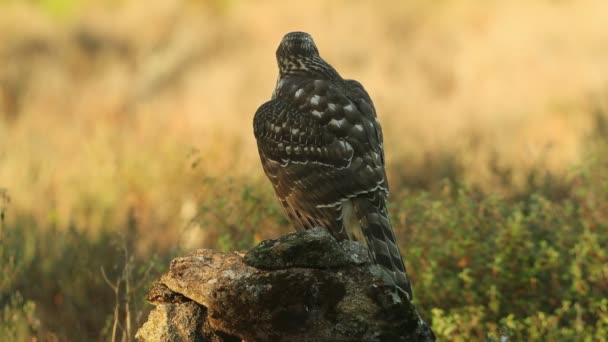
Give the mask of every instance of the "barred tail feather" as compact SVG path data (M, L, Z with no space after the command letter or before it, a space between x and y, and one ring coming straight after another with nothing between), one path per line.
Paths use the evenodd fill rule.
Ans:
M353 204L356 215L361 225L361 230L365 238L372 260L386 272L395 284L396 287L408 294L410 299L413 299L411 287L406 271L387 212L383 199L378 203L368 198L358 198L353 200Z

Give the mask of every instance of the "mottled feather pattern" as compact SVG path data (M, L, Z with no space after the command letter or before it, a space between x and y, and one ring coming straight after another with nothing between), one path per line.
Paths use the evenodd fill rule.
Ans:
M303 116L285 100L277 99L263 104L256 114L256 123L253 128L258 144L264 145L266 157L282 164L295 163L307 163L312 162L340 168L348 166L351 162L354 151L352 146L346 141L339 139L326 130L315 116Z
M262 105L257 111L254 118L254 131L263 168L288 216L297 229L308 229L320 226L325 228L337 239L348 239L359 240L367 245L372 259L383 269L398 288L411 295L411 289L386 209L388 190L382 141L382 132L372 100L361 84L356 81L343 79L338 72L321 58L311 37L307 33L295 32L285 36L277 51L279 78L271 100Z

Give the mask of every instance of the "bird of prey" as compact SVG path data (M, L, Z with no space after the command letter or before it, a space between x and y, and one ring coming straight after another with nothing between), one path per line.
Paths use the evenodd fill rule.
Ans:
M412 298L411 288L388 215L386 204L389 191L385 169L382 132L372 100L361 84L355 80L345 79L329 64L322 58L311 36L303 32L292 32L285 35L276 52L279 75L271 100L259 107L254 117L254 131L263 168L290 220L298 230L319 227L325 228L338 240L354 240L363 243L367 248L372 261L383 270L384 277Z

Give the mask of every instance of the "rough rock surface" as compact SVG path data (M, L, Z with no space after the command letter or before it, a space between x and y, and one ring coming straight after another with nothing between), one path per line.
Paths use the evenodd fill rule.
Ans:
M156 306L136 336L138 341L433 341L432 332L420 319L416 310L409 300L379 279L377 266L371 265L365 249L356 242L338 242L321 228L286 235L278 240L267 240L245 254L235 253L221 253L210 250L199 250L189 256L173 259L168 272L152 286L147 299Z

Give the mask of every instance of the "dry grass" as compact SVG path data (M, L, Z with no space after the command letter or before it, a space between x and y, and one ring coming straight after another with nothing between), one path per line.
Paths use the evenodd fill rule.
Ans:
M74 7L68 19L49 18L43 10L17 2L4 6L0 21L0 51L3 67L0 71L0 110L5 120L0 122L0 181L13 195L12 209L63 225L71 222L96 229L124 215L114 209L135 207L150 229L174 232L191 202L210 200L218 194L201 194L200 180L204 177L237 178L249 182L263 182L250 125L255 108L268 98L275 81L274 49L284 32L301 29L313 33L324 56L345 75L362 81L372 95L384 124L391 181L397 186L438 156L450 156L461 166L464 180L493 191L509 192L500 185L487 165L516 169L512 185L523 183L518 172L541 163L557 173L566 170L580 156L580 143L590 124L586 113L594 96L604 95L608 72L608 34L604 27L608 5L604 1L489 2L482 6L472 1L388 3L382 6L364 2L318 1L296 3L227 1L203 3L191 1L178 2L157 0L106 4L90 2ZM189 168L194 157L198 167Z

